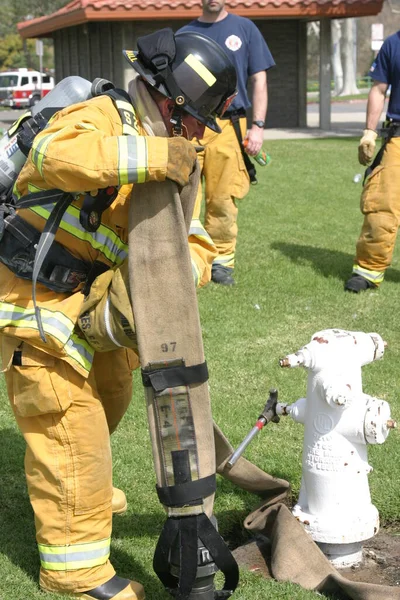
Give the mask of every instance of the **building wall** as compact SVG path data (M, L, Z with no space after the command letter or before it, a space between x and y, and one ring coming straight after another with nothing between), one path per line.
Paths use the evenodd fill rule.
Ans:
M59 81L69 75L79 75L90 80L100 77L111 80L118 87L126 87L130 78L131 68L122 56L122 49L135 49L137 37L151 32L161 27L170 26L175 32L188 21L173 21L158 24L141 22L126 22L90 23L57 31L54 35L56 80ZM267 127L304 127L306 122L306 28L305 23L295 20L262 21L257 19L256 24L264 36L269 46L277 66L268 72L269 105L267 120Z

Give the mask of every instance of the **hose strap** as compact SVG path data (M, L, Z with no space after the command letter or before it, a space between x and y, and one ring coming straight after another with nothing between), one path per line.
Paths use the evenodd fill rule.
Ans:
M160 392L168 388L172 388L182 386L186 386L194 384L205 383L208 379L208 372L207 363L205 362L197 365L189 366L182 365L164 368L148 371L142 370L142 377L143 385L147 387L152 387L156 393Z

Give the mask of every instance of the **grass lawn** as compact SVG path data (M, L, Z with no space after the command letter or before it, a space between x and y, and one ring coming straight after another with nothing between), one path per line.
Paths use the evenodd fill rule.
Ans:
M355 245L361 223L359 204L361 184L353 184L353 176L362 169L357 163L357 139L268 141L264 148L273 156L270 166L258 169L259 183L240 204L236 276L237 285L229 289L211 284L198 293L205 348L210 374L210 387L215 419L236 447L249 431L264 405L271 387L278 388L280 400L291 402L306 394L306 371L299 369L287 370L279 368L278 359L307 343L314 332L331 327L380 333L389 344L384 359L363 368L364 392L386 399L391 403L393 418L400 420L399 382L400 334L398 308L400 289L400 248L396 249L392 266L381 289L357 295L344 293L343 285L351 270ZM170 599L152 571L152 555L165 516L155 493L151 450L139 373L135 373L134 401L113 438L114 484L126 491L129 504L128 515L114 520L112 562L121 576L136 578L145 585L148 600ZM24 443L16 428L2 386L0 408L2 439L2 459L0 463L0 599L5 600L45 599L37 587L38 562L32 514L26 491L23 470ZM270 473L290 480L295 500L300 486L303 427L288 419L277 424L269 424L246 450L245 456ZM369 460L374 469L369 479L373 502L380 512L382 525L400 532L400 456L398 432L393 431L384 446L369 446ZM228 482L219 478L215 510L221 532L231 543L238 544L250 539L242 526L243 517L257 504L258 499L235 488ZM265 581L255 574L243 572L235 600L313 600L321 597L294 585ZM48 594L49 600L62 597Z

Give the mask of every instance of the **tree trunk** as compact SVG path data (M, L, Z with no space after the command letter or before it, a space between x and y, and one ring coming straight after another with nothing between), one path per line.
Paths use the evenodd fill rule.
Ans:
M355 95L360 93L357 87L355 62L354 58L355 50L354 43L355 45L354 32L354 18L343 19L342 32L342 45L344 61L344 79L343 88L340 94L341 96L348 95Z
M343 86L343 72L341 56L341 39L342 35L341 30L341 21L336 19L331 21L332 35L332 50L331 57L332 67L334 82L334 95L338 95L341 93Z

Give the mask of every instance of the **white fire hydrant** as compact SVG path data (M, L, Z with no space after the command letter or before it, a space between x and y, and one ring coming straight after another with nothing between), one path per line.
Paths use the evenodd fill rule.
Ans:
M385 344L378 334L329 329L314 334L310 342L294 354L290 354L280 361L282 367L304 366L308 371L307 398L301 398L292 405L277 404L277 414L290 416L297 422L304 424L304 438L302 464L302 480L298 502L293 509L293 513L303 524L312 537L335 567L341 568L359 564L362 559L362 542L374 536L379 528L379 513L371 501L367 475L373 470L367 459L367 444L382 444L386 439L391 428L396 426L390 415L390 408L387 402L363 393L361 367L383 356Z

